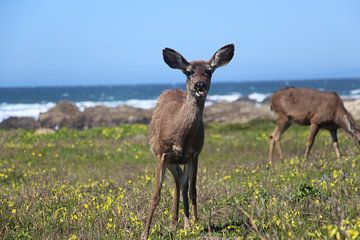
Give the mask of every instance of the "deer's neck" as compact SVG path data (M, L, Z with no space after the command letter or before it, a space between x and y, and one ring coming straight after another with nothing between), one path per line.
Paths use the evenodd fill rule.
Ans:
M177 125L176 123L177 129L175 130L180 136L188 135L189 132L194 130L199 127L202 121L205 99L197 99L193 96L189 94L187 94L186 99L184 103L177 114Z
M203 111L204 109L205 101L205 97L201 98L197 98L195 97L191 94L187 93L186 100L184 106L184 110L189 113L189 117L190 116L192 115L196 120L199 116L201 120L202 118Z

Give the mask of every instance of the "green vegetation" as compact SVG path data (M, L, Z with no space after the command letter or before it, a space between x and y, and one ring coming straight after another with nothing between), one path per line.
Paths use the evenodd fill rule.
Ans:
M341 131L339 138L341 150L344 156L340 160L336 159L328 132L319 133L309 160L302 159L308 128L294 126L286 132L282 140L286 160L276 162L271 166L267 164L268 136L276 125L266 121L254 121L246 124L213 124L206 126L206 135L204 148L200 158L198 177L198 195L200 222L187 231L182 229L183 224L182 217L176 231L170 227L173 179L169 173L166 177L160 204L157 209L151 231L150 239L184 239L224 237L234 239L302 239L360 239L360 155L353 143ZM116 128L99 128L83 131L75 131L63 129L52 135L39 135L26 131L0 131L0 239L138 239L143 229L143 222L152 193L155 160L150 152L147 137L147 125L124 125Z

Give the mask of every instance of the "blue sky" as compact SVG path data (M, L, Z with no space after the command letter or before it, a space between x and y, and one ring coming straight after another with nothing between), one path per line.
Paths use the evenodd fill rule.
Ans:
M213 78L217 81L241 81L354 77L360 77L360 0L319 0L283 1L279 0L265 1L155 1L120 1L50 0L24 1L2 0L0 4L0 86L26 86L149 83L172 83L184 81L184 77L180 72L169 68L162 60L161 51L164 47L172 47L184 55L188 60L209 59L217 49L228 43L234 43L236 47L235 57L229 65L217 70Z

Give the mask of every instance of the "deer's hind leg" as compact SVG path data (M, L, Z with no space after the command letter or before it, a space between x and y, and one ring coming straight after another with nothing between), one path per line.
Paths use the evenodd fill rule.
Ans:
M168 167L174 178L175 183L175 187L173 195L173 216L172 223L175 228L178 222L179 205L180 193L180 180L183 174L183 172L180 166L175 164L169 164Z

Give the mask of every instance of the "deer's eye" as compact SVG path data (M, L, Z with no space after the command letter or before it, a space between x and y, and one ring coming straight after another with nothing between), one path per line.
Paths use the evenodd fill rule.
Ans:
M188 76L192 75L193 73L194 75L194 70L190 70L192 69L188 70L185 70L184 73Z
M206 75L211 76L211 75L213 71L210 69L206 69L205 72Z

